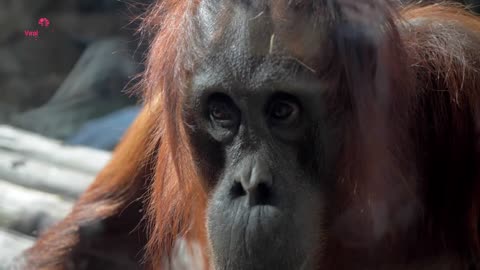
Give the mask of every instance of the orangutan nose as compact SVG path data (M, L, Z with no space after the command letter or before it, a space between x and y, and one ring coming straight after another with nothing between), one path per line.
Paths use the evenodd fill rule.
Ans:
M261 161L256 161L244 165L239 169L235 177L231 192L234 199L240 198L244 197L250 207L258 205L266 205L271 204L273 179L270 169L266 163Z

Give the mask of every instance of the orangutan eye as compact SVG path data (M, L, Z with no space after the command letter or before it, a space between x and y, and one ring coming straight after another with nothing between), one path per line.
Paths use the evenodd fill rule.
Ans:
M299 118L300 114L300 108L297 102L291 100L279 99L273 101L270 106L269 113L269 117L271 122L275 124L291 124L295 122Z
M210 115L213 121L229 121L233 119L233 115L229 108L227 104L223 103L214 103L210 105Z
M237 109L235 105L229 97L224 95L216 94L210 98L208 105L208 112L211 122L225 128L233 127L238 121L239 114Z

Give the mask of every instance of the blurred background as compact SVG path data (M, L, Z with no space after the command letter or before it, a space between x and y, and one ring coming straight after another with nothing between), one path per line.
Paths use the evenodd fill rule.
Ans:
M0 124L7 124L73 144L82 144L108 150L112 149L138 110L136 99L125 94L125 90L134 85L138 74L142 71L142 62L145 50L145 43L136 32L139 22L138 17L151 1L83 0L0 0Z
M109 160L111 152L139 111L140 103L136 97L128 94L138 81L144 68L143 63L148 41L137 34L141 15L154 0L0 0L0 269L6 269L5 265L23 250L31 245L38 234L67 214L78 196L93 180L96 174ZM480 12L480 0L465 0L471 9Z
M0 0L0 269L8 269L8 265L16 260L16 256L33 244L35 238L48 227L62 218L70 211L75 200L93 180L96 174L109 160L113 149L140 109L140 100L128 93L138 82L143 66L148 40L137 34L141 17L153 0Z

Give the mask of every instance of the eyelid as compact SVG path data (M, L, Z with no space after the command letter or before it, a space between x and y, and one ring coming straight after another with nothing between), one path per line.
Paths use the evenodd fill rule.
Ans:
M301 106L299 102L294 97L287 94L285 96L283 95L272 98L269 104L267 112L268 119L271 124L280 126L291 125L295 123L300 117L301 110ZM287 104L292 107L292 112L289 116L284 119L278 119L272 116L275 105L280 104Z
M231 102L230 98L226 95L222 93L212 93L212 94L205 97L204 101L204 105L203 105L205 109L207 114L210 114L211 109L213 104L222 104L231 103ZM225 106L225 107L229 107L229 104Z
M277 93L272 96L267 104L267 112L271 110L273 105L277 104L278 103L285 103L291 105L292 105L295 107L300 108L300 104L299 100L295 97L289 94L282 92L278 93Z
M215 113L215 110L220 110L220 112L230 114L230 115L232 114L232 110L229 107L225 102L219 102L215 101L209 104L209 112L211 116L217 119L219 119L214 116L213 113Z
M213 123L211 124L217 125L224 128L231 128L235 126L238 121L239 115L239 111L233 101L229 96L222 93L214 93L207 98L206 111L208 119ZM231 117L230 119L218 119L212 116L212 107L216 104L226 111Z
M288 100L277 100L272 103L272 107L274 105L286 105L293 108L298 107L296 103Z

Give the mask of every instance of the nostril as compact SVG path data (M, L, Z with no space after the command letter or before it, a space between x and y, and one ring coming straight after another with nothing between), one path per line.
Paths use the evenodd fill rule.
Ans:
M229 193L231 199L233 200L245 198L249 206L263 205L267 205L272 204L273 191L272 190L272 182L265 180L268 178L261 178L257 177L252 179L248 181L244 178L240 180L234 180L230 188Z
M260 184L259 183L257 187L257 191L260 195L261 194L265 196L269 196L270 191L270 187L265 183L261 183Z
M259 205L265 205L271 203L271 190L268 184L266 183L259 183L256 188L255 195L254 193L256 204Z
M237 198L246 195L246 191L244 190L243 186L240 182L236 181L235 181L231 188L230 193L233 198Z

